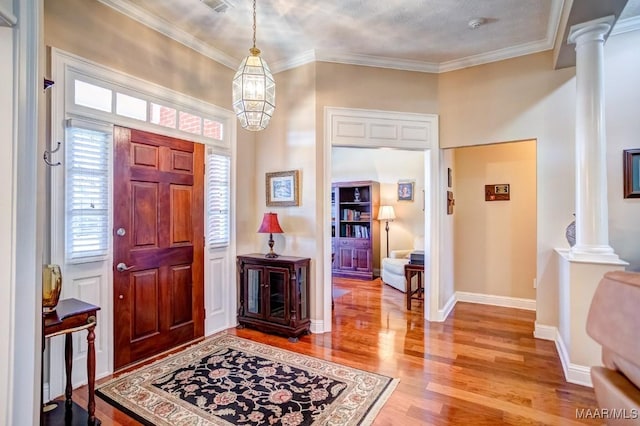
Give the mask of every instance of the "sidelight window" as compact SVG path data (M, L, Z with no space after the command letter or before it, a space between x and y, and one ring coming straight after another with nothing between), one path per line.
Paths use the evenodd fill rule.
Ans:
M214 153L210 147L207 154L207 200L206 204L207 232L207 243L209 247L224 247L229 245L230 235L230 156Z
M66 258L72 262L90 261L106 257L108 253L109 201L109 172L110 146L112 138L111 126L83 126L75 120L70 120L65 145L66 156L65 165L65 217L66 221L65 234Z

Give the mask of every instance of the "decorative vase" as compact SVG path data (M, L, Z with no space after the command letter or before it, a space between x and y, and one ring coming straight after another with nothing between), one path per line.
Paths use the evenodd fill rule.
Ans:
M42 292L43 298L42 303L44 316L54 313L59 300L62 284L62 276L60 266L55 264L49 264L43 266Z
M565 235L570 247L574 246L576 242L576 223L575 219L567 226ZM575 213L574 216L575 218Z

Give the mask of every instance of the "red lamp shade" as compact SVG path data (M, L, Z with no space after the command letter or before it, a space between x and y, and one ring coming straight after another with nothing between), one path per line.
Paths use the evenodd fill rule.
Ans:
M263 220L261 225L257 233L270 233L268 244L270 248L270 252L265 255L265 257L270 258L275 258L279 256L273 250L274 241L272 234L275 233L282 233L284 232L280 226L276 213L264 213Z
M282 233L284 232L280 226L276 213L264 213L263 220L257 233Z

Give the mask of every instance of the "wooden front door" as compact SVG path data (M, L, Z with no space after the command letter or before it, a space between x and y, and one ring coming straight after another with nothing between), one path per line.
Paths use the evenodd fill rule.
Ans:
M203 265L204 243L204 145L130 129L116 127L114 133L115 144L114 167L114 326L114 368L118 369L204 335L204 270Z

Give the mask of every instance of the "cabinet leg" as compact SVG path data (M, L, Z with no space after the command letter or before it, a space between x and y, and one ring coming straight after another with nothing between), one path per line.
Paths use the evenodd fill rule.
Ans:
M296 343L299 341L298 337L290 337L288 338L289 342Z
M65 399L65 403L67 407L70 407L72 403L72 362L73 354L72 337L72 333L65 333L65 372L66 376Z
M87 341L88 345L87 354L87 364L88 386L88 406L89 424L92 425L96 424L95 411L95 397L94 393L95 383L95 337L94 326L88 329Z
M239 324L235 327L238 329L244 329L245 327L245 325L241 324Z

